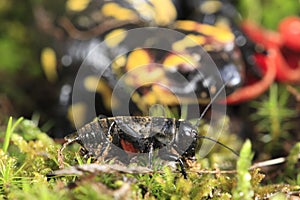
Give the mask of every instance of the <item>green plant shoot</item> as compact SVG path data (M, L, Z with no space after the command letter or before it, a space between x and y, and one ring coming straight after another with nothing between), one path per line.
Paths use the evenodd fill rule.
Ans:
M237 185L233 192L233 199L240 200L250 200L253 198L254 192L250 181L252 177L248 170L249 170L253 156L254 155L251 150L251 144L250 140L246 140L246 141L243 146L240 153L240 158L238 159L237 166Z

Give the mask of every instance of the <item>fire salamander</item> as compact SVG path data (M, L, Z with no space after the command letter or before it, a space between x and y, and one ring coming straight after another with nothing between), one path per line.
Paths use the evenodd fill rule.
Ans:
M188 2L179 0L117 0L101 1L85 0L81 1L69 0L65 4L66 10L64 17L51 18L48 10L41 8L35 9L37 24L43 24L40 28L54 40L54 46L44 48L41 57L43 68L48 80L62 86L59 96L58 120L68 115L70 120L77 120L82 125L91 120L86 118L86 113L93 107L86 105L85 96L97 93L95 106L98 114L106 113L110 115L111 110L117 110L123 106L122 100L113 95L114 89L121 83L130 89L121 90L130 96L130 102L145 115L151 105L158 104L171 106L180 103L196 103L207 104L211 97L225 81L227 95L233 92L245 82L245 61L249 58L250 52L244 53L243 47L248 44L246 38L234 27L233 16L226 16L230 9L225 1L192 1ZM215 64L218 73L206 71L206 64ZM220 11L223 18L231 23L221 23L223 20L211 20L215 17L220 17ZM82 68L90 70L81 76L76 75ZM78 98L71 101L75 85Z

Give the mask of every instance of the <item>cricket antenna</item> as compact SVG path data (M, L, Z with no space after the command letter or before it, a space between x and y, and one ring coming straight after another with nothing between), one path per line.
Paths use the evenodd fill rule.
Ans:
M206 136L197 136L197 138L202 139L206 139L214 142L229 150L230 151L234 154L239 157L239 153L234 150L233 149L218 141Z
M225 88L229 81L228 81L226 82L225 82L217 92L213 98L211 99L210 103L206 106L204 110L201 114L196 124L196 126L197 128L200 124L201 119L202 119L212 104L217 98L220 94L224 88ZM233 149L218 141L209 137L205 136L197 136L197 138L201 139L205 139L215 142L217 144L218 144L227 149L237 156L239 157L239 153L234 150Z
M198 119L196 125L194 126L198 127L200 124L201 120L207 112L210 107L214 102L220 94L224 89L228 83L229 81L228 79L228 81L224 83L214 96L212 98L209 104L208 105L207 104L205 108Z

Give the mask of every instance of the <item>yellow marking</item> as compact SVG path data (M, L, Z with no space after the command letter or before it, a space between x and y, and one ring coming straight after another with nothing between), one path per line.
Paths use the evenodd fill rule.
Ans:
M117 29L110 32L110 33L105 36L105 41L108 47L115 47L122 42L127 35L127 31L124 29Z
M104 105L107 109L111 109L111 107L114 107L119 105L119 102L115 99L112 98L112 89L107 85L105 81L101 79L99 81L99 78L95 76L89 76L84 79L84 86L87 91L94 92L95 94L95 92L99 93L102 97Z
M144 66L150 63L152 63L152 59L147 50L141 49L134 49L129 55L127 59L127 61L126 70L129 71L138 67Z
M100 79L97 88L97 92L101 94L104 105L107 109L111 109L113 107L117 107L121 104L120 103L116 98L112 98L112 90L107 84L104 80Z
M187 20L179 20L177 21L176 21L174 25L175 25L175 28L182 29L188 31L194 31L196 26L197 26L197 23L193 21Z
M97 86L99 81L99 78L95 76L89 76L85 78L84 81L84 86L87 91L94 92L97 90Z
M226 43L227 42L231 42L233 41L235 37L231 31L229 31L226 27L225 29L220 27L219 27L203 24L200 25L198 31L201 32L206 35L213 36L218 41Z
M180 20L175 23L175 27L181 29L188 31L195 31L201 33L205 35L210 36L216 39L217 41L225 43L233 41L235 37L231 31L223 26L218 27L205 24L201 24L193 21L185 20Z
M183 66L188 67L192 69L196 68L197 64L197 62L191 55L173 54L169 54L165 59L163 63L163 66L166 68L175 68L180 65L185 65Z
M148 71L148 66L131 71L129 72L131 73L127 73L125 78L124 79L125 83L132 86L138 87L155 83L159 82L162 83L164 78L164 72L163 70L160 66L156 67L150 71Z
M156 103L157 103L157 96L151 91L149 92L145 95L143 97L143 101L148 105L152 105Z
M141 95L136 92L135 91L131 97L132 99L143 112L148 112L147 108L152 105L159 103L159 104L168 105L177 105L180 103L189 104L193 103L192 104L196 103L205 104L209 103L210 99L208 98L204 99L206 95L205 92L202 93L203 97L199 99L197 99L186 97L181 97L174 95L171 91L161 85L155 84L151 86L151 91L144 95Z
M132 101L135 102L139 109L144 113L148 112L147 111L147 109L148 105L144 102L143 98L139 93L135 92L134 92L131 97Z
M204 44L206 40L206 38L204 36L200 35L188 34L187 37L194 41L199 45Z
M211 14L215 13L215 12L219 11L222 5L222 3L218 0L209 0L211 1L206 1L201 5L200 9L202 13Z
M131 95L131 97L132 101L136 103L137 106L142 110L144 109L141 109L145 106L145 102L143 101L142 100L141 95L139 93L135 92Z
M51 48L47 47L42 50L41 57L41 64L43 68L43 70L45 74L47 79L51 82L55 82L56 81L58 77L57 70L57 61L55 51Z
M78 102L80 103L76 103L69 107L68 112L68 118L73 125L74 125L76 121L76 124L77 126L81 126L84 125L84 122L87 110L87 105L82 102Z
M172 44L172 49L173 49L178 52L181 52L185 50L186 48L204 44L206 40L204 36L198 35L188 34L187 36L182 39L177 41Z
M231 31L230 24L229 20L224 18L217 20L215 24L215 26L224 30L226 30L230 32Z
M139 109L146 113L147 112L148 112L149 107L158 103L161 104L170 105L174 105L178 104L177 98L175 97L174 99L174 95L164 88L158 85L152 85L152 91L150 91L144 95L141 95L136 92L135 91L131 97L133 102L135 102ZM153 88L156 88L154 91Z
M156 13L155 18L156 25L157 24L163 26L169 24L176 19L177 14L176 9L174 6L174 5L171 0L151 0L151 4L152 3Z
M156 97L157 98L156 103L159 103L167 105L178 105L179 103L190 104L198 103L203 104L207 104L210 100L209 98L203 99L202 98L198 99L191 98L187 97L180 97L175 95L170 91L166 88L163 87L159 85L153 85L152 88L152 90Z
M127 56L124 55L120 56L115 59L114 60L112 64L112 68L114 72L116 72L120 70L121 68L125 67L126 63L127 59L126 61L126 57Z
M157 98L157 102L168 105L175 105L179 103L177 96L173 94L170 90L159 85L153 85L152 88L153 94L154 92Z
M90 0L69 0L66 2L66 6L67 10L78 12L83 10L86 9L86 8L90 2Z
M112 17L118 20L123 21L129 20L133 20L137 18L137 16L132 10L122 7L116 3L110 2L111 3L107 3L101 8L101 12L104 16L108 17Z
M145 3L145 1L141 0L127 0L133 7L136 12L141 16L141 18L146 20L147 21L153 21L156 19L154 19L156 14L154 9L149 3Z
M131 98L134 102L138 102L140 99L140 95L138 93L134 92L131 97Z
M127 2L131 4L135 12L132 11L132 13L139 13L140 18L143 19L148 22L154 22L155 25L165 26L173 22L176 18L177 14L176 9L171 1L172 0L162 0L164 1L158 0L150 0L148 3L144 1L138 0L127 0ZM132 19L132 16L131 18L128 19Z

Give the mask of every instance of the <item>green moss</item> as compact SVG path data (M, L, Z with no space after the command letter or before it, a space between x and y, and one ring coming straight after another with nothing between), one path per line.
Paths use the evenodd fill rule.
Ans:
M295 176L299 176L300 172L297 169L296 164L298 163L300 154L300 142L299 142L294 145L294 146L291 150L289 156L288 154L287 161L285 171L285 175L291 178L294 178Z
M299 14L300 4L298 0L291 0L284 3L280 0L241 0L237 2L239 9L241 12L244 18L252 20L270 29L276 30L278 25L279 21L285 17L291 15L297 15Z
M234 160L235 156L226 149L216 148L205 158L200 158L189 167L187 167L188 179L184 179L181 173L175 168L168 166L155 169L153 173L147 174L135 174L105 173L101 172L95 173L85 173L81 176L75 176L71 174L56 176L46 176L51 172L58 169L57 155L57 151L61 146L55 142L44 133L37 128L35 124L27 120L22 120L20 123L15 125L10 137L9 144L6 152L0 149L0 182L1 188L0 193L2 198L21 199L111 199L117 198L150 199L243 199L262 198L271 194L280 193L286 194L287 191L296 191L300 189L296 184L298 179L296 178L290 185L285 183L263 185L261 182L265 176L258 169L248 170L252 163L251 162L253 155L250 142L246 142L241 150L236 169L238 173L224 173L228 166L234 169L235 162ZM87 160L78 154L79 145L72 145L64 151L66 167L91 162L91 160ZM292 167L296 164L297 160L295 156L299 150L299 143L291 151L286 167L285 176L289 176L291 181L292 176L300 176ZM227 145L231 146L233 140L237 140L228 130L225 125L224 133L219 139ZM223 156L232 159L227 160L228 165L221 164ZM12 131L12 121L8 127ZM1 134L4 136L5 131Z

